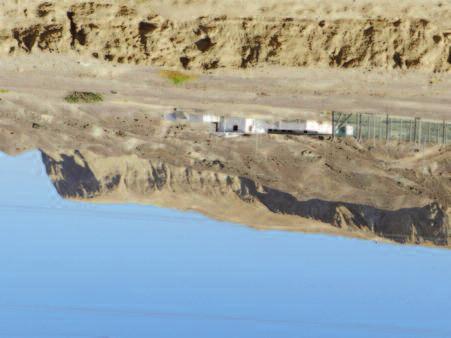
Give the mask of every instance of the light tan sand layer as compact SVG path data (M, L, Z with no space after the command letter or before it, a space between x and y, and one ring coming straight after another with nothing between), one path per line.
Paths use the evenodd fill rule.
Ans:
M0 55L16 55L46 51L57 53L75 52L79 54L119 63L134 63L208 71L224 68L231 69L275 66L298 67L384 69L413 69L431 72L449 72L451 68L451 2L446 0L440 1L374 1L360 0L288 1L266 0L257 2L204 0L194 1L168 1L154 0L133 2L119 1L27 1L5 0L0 5Z

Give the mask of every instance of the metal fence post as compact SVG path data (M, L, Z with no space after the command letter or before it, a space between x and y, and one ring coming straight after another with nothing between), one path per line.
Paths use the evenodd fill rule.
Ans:
M372 120L373 118L373 146L375 146L376 142L376 116L373 115Z
M358 140L360 143L361 139L361 125L362 117L362 113L359 113L357 117L358 123Z
M440 144L440 128L439 124L436 124L436 143L439 144Z
M412 121L414 120L410 120L409 127L409 142L413 141L412 140Z
M418 138L417 135L418 126L417 124L418 120L416 117L414 120L414 126L413 139L414 143L417 143Z
M332 111L332 139L335 140L335 113L336 112Z
M388 142L390 134L390 123L389 114L386 114L386 142Z
M420 146L421 146L422 134L422 123L421 119L418 119L418 137Z
M449 137L448 136L448 125L450 124L446 123L445 139L445 144L449 143L448 142Z

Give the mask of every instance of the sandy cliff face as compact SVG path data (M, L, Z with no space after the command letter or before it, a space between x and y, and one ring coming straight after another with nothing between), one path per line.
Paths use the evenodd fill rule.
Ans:
M206 16L188 17L184 20L165 16L172 5L163 6L157 1L133 3L100 1L28 2L21 7L11 0L7 0L1 5L0 55L14 55L44 51L55 53L75 52L104 60L121 63L137 63L170 67L181 67L199 70L208 70L218 68L243 68L270 65L305 67L315 66L348 68L352 67L413 69L446 72L451 70L451 32L437 20L411 16L395 18L389 16L365 17L324 15L324 19L305 15L293 15L294 11L276 11L273 17L269 11L245 17L238 15L218 15L217 11L210 11ZM449 4L445 1L441 11L448 14ZM182 11L180 6L173 10Z
M262 215L276 214L292 217L285 220L289 225L293 220L293 216L302 219L310 219L329 224L335 227L366 233L370 232L400 242L412 242L416 243L431 242L437 245L448 245L450 223L445 211L437 202L420 207L395 210L386 210L361 204L341 202L334 202L318 199L302 201L288 192L272 188L256 180L219 171L196 170L191 167L182 167L156 160L146 160L131 156L109 158L90 152L69 151L63 154L50 155L42 152L42 157L48 174L52 180L59 194L65 198L84 199L107 199L117 201L134 199L146 203L152 203L168 207L180 207L197 210L211 216L227 220L237 220L255 226L265 226L264 218L257 223L248 223L257 208ZM238 209L240 218L232 217Z

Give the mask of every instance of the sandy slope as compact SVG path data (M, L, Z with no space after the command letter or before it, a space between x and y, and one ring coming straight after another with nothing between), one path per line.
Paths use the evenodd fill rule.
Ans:
M50 106L45 114L30 109L0 114L0 150L13 154L36 148L43 150L47 155L45 159L49 174L62 197L112 202L137 202L198 211L215 218L228 220L261 228L282 228L293 230L339 233L373 239L374 231L386 237L420 243L428 239L444 245L448 240L451 166L450 147L439 146L424 150L394 142L389 144L360 144L352 140L324 140L307 137L291 137L270 135L250 138L225 139L212 136L205 127L165 122L146 112L125 113L120 111L90 111L85 107L74 106L70 109L60 110ZM234 207L234 214L225 213L227 204Z
M87 57L69 57L40 54L28 56L0 58L0 88L11 90L8 94L1 94L0 110L13 112L24 109L44 113L49 110L61 113L74 107L66 104L63 99L68 92L75 90L97 91L105 96L105 102L98 106L81 108L96 112L121 111L125 114L142 111L160 113L170 110L174 107L198 109L219 114L232 115L258 116L272 119L297 118L324 111L379 112L439 119L450 119L451 93L451 77L447 74L429 74L414 72L391 71L363 73L357 70L330 70L298 69L275 67L257 70L227 70L204 75L197 73L197 79L180 86L175 86L161 76L158 68L141 66L119 65L97 61Z

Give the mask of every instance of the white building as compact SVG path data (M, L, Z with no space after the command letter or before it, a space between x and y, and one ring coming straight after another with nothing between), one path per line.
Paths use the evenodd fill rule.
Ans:
M308 134L313 134L332 135L332 127L333 129L331 122L322 122L311 120L302 121L302 130Z
M255 120L254 125L255 129L255 133L262 134L264 133L268 133L269 130L275 128L275 123L273 122L262 120Z
M267 133L270 126L266 121L251 119L253 118L228 117L221 117L218 125L217 132L230 133L257 134Z
M264 134L270 132L290 133L299 134L311 134L332 135L332 122L323 122L312 120L298 120L273 122L251 118L233 117L221 117L209 114L203 114L187 113L175 110L165 115L165 119L170 121L183 120L194 123L199 123L212 124L217 132L226 134ZM346 128L346 135L352 135L353 131Z
M305 127L306 126L303 126L301 121L297 120L293 121L280 121L275 123L275 127L274 129L279 131L294 132L303 132Z
M321 122L313 120L296 120L294 121L281 121L276 123L274 129L281 132L305 133L306 134L323 134L332 135L332 124L329 122Z

